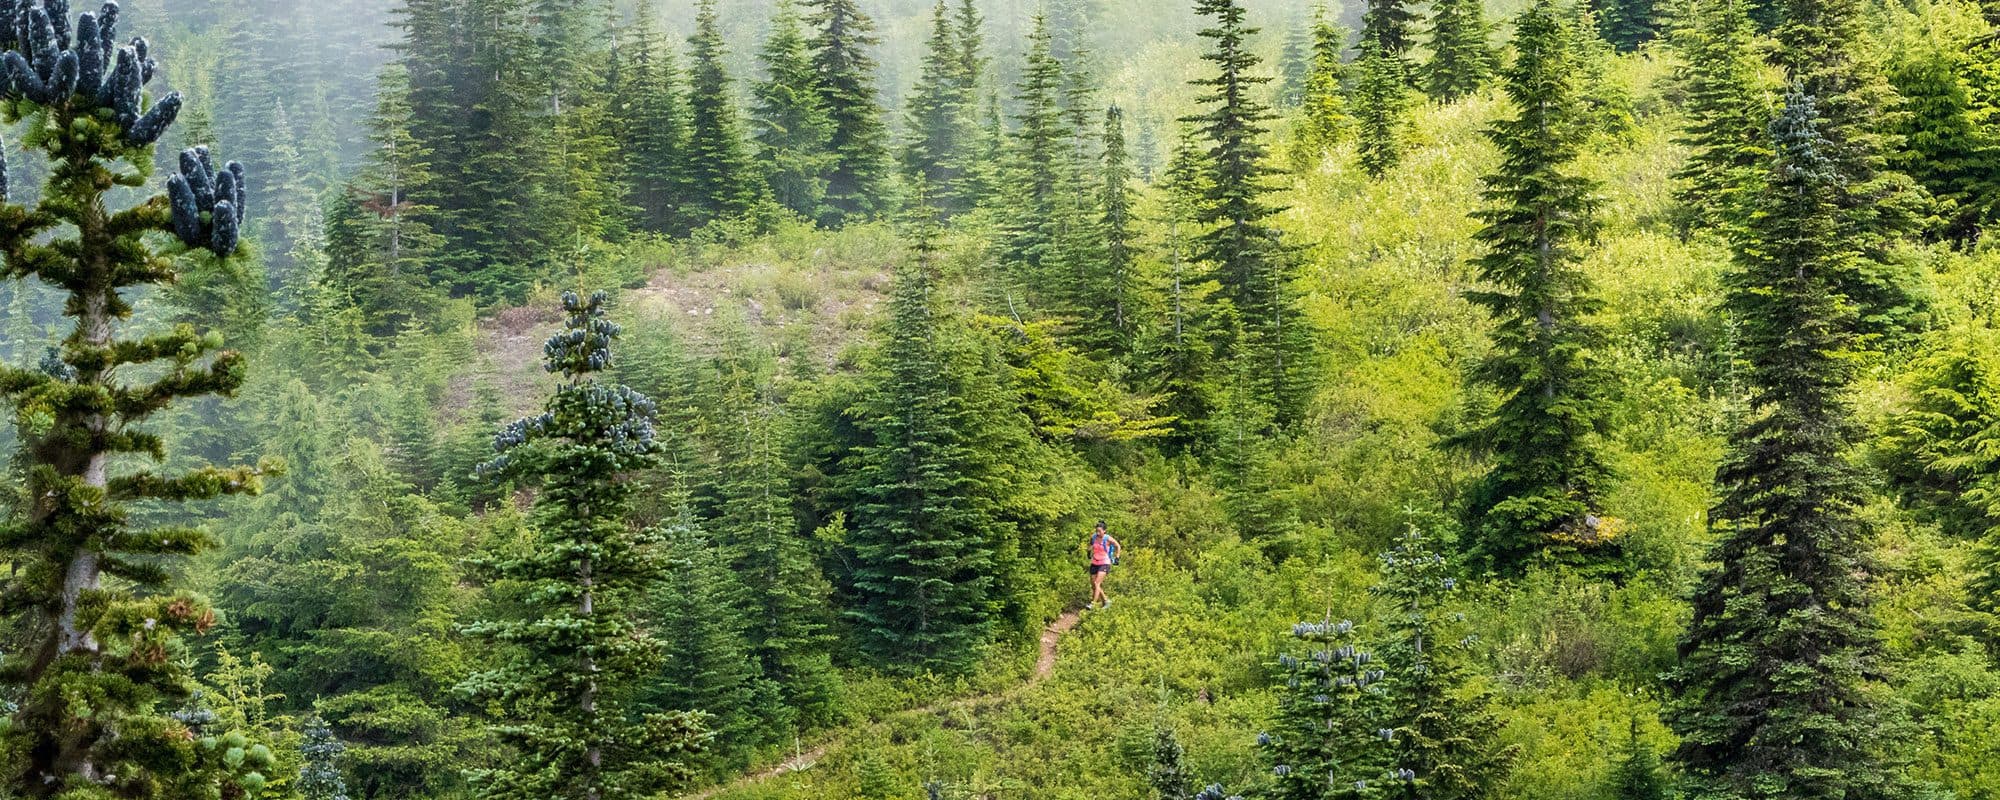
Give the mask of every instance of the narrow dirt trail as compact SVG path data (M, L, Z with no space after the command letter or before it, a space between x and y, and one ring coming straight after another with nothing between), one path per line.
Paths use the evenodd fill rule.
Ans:
M904 711L897 714L931 715L950 710L979 706L1006 699L1043 682L1052 675L1058 659L1058 648L1062 638L1075 629L1081 620L1081 611L1072 610L1064 613L1045 628L1040 637L1036 665L1027 680L999 693L966 697ZM799 752L790 758L764 769L740 777L730 782L682 796L680 800L707 800L723 792L757 784L782 775L811 768L818 763L838 741L829 741Z

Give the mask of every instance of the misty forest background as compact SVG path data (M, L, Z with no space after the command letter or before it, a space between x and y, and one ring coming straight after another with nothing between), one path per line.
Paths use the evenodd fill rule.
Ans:
M721 784L723 798L1191 798L1212 783L1249 798L1652 800L1660 798L2000 798L2000 256L1982 234L2000 213L2000 4L1970 0L1373 0L1321 6L1307 0L132 0L119 25L144 34L186 107L158 145L156 189L183 148L207 144L250 176L240 256L174 255L175 281L132 291L132 330L213 329L244 359L234 396L182 400L152 419L170 467L282 462L259 495L131 506L136 523L207 528L216 544L162 575L215 607L213 626L168 653L193 680L154 709L239 772L215 797L382 798L581 797L553 730L613 742L602 797L669 797ZM45 281L0 280L0 363L64 379L65 296ZM562 535L590 538L633 571L605 591L616 620L542 627ZM1087 613L1046 681L1030 682L1042 627L1085 601L1083 540L1099 518L1125 543L1109 608ZM632 730L577 721L565 636L599 637L585 663ZM610 407L621 413L595 467L535 450L535 439ZM47 160L8 154L15 203L51 179ZM9 474L12 514L30 507L24 459ZM800 769L741 784L737 777L804 754ZM6 651L47 632L16 615ZM127 788L64 798L171 796ZM12 676L7 701L36 708ZM13 784L0 797L58 796ZM11 416L0 449L22 448Z

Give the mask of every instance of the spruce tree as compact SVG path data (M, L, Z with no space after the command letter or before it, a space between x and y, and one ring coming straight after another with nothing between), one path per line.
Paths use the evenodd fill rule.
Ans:
M33 367L0 366L0 397L15 410L17 484L0 525L0 548L11 567L0 594L10 638L0 678L10 703L0 734L0 794L22 798L216 800L262 789L273 758L268 748L200 713L175 714L194 691L187 638L211 631L216 615L201 599L174 586L181 558L205 551L214 541L202 530L181 525L154 526L134 517L140 506L258 492L266 468L165 465L168 434L145 426L177 401L234 393L246 379L245 358L188 324L141 334L130 298L171 283L207 251L218 260L236 254L245 208L245 169L234 161L218 169L205 146L184 150L164 192L116 208L147 184L157 142L184 106L177 91L148 99L145 87L159 70L143 37L120 43L117 6L69 18L66 4L22 3L0 14L5 122L34 130L27 141L52 167L33 203L16 203L0 180L0 276L25 286L33 279L66 295L62 313L75 321L69 334Z
M1358 163L1371 178L1380 179L1401 162L1408 120L1409 96L1403 62L1384 54L1376 42L1366 41L1356 66L1360 74L1349 103L1354 108Z
M1274 106L1286 110L1298 108L1304 99L1309 76L1313 66L1315 28L1325 8L1316 5L1314 18L1288 27L1277 65L1277 78Z
M1315 7L1312 24L1312 48L1310 64L1304 87L1296 136L1296 161L1303 167L1310 167L1354 128L1346 95L1344 54L1349 33L1329 18L1324 4Z
M1417 15L1409 6L1408 0L1365 0L1361 38L1364 47L1372 42L1383 55L1396 61L1407 73L1409 69L1409 52L1415 44L1414 31Z
M1107 342L1114 353L1122 356L1130 350L1131 308L1137 299L1136 251L1131 187L1132 175L1127 153L1123 110L1114 105L1105 110L1101 206L1103 213L1099 228L1103 235L1104 269L1111 291L1108 314L1103 313L1087 318L1097 320L1100 327L1109 322L1109 330L1100 338Z
M934 8L932 29L921 64L919 77L906 104L908 139L903 148L902 161L909 184L927 186L929 203L946 217L968 210L974 198L963 196L966 167L973 136L970 77L966 72L966 55L963 35L944 0L938 0Z
M898 269L879 348L869 368L868 390L844 415L863 435L841 464L847 491L855 498L850 507L848 594L853 598L845 610L860 649L876 662L903 671L964 669L987 638L1002 607L1014 544L1009 524L996 511L1008 488L994 461L1002 454L987 443L1008 422L993 416L992 400L1001 392L969 362L964 331L950 318L940 297L930 222L917 221L916 254Z
M1423 71L1425 90L1435 99L1448 103L1476 94L1484 89L1496 69L1497 57L1488 41L1489 27L1484 17L1484 3L1479 0L1438 0L1434 3L1429 34L1430 59Z
M1678 77L1688 122L1675 141L1690 151L1687 161L1676 173L1676 196L1684 210L1685 227L1723 228L1727 233L1744 225L1769 152L1766 128L1773 111L1761 75L1763 68L1755 51L1756 34L1745 0L1690 0L1682 26L1673 33L1672 44L1680 59Z
M1626 747L1613 771L1610 781L1609 796L1621 800L1670 800L1674 795L1672 783L1661 773L1661 761L1658 752L1640 736L1639 720L1634 717Z
M646 600L645 619L657 621L661 643L672 658L664 659L657 674L647 675L635 704L645 709L699 713L708 740L702 758L718 768L717 773L743 765L751 748L771 742L782 728L760 724L760 694L769 689L747 640L748 621L743 605L746 589L731 570L725 554L699 534L691 519L684 515L661 537L675 581L655 583L653 595Z
M1657 36L1658 16L1657 0L1597 0L1591 4L1597 12L1599 30L1603 38L1621 52L1630 52L1651 41Z
M1194 792L1192 779L1184 762L1185 751L1171 727L1161 726L1156 730L1151 765L1148 770L1148 781L1157 800L1190 800Z
M860 10L856 0L807 0L815 11L809 20L816 30L811 43L819 93L832 126L827 145L833 162L825 177L827 186L821 222L832 227L873 217L886 209L886 184L890 169L882 112L875 95L875 63L867 51L876 43L873 21Z
M1730 454L1716 475L1720 499L1711 514L1715 537L1708 567L1691 594L1694 615L1678 646L1680 663L1665 676L1673 697L1665 718L1682 740L1673 755L1690 793L1709 798L1884 798L1898 796L1898 781L1886 761L1880 696L1869 688L1881 675L1879 635L1869 607L1867 533L1859 512L1866 489L1847 453L1858 431L1846 398L1856 342L1855 310L1843 297L1842 284L1865 245L1843 236L1848 226L1841 148L1821 130L1826 122L1813 95L1794 90L1771 131L1777 153L1731 277L1726 307L1741 326L1739 350L1748 368L1753 414L1731 437Z
M410 134L407 76L399 65L390 65L381 77L375 114L368 120L373 147L353 185L332 203L326 218L326 262L316 288L332 296L323 298L338 307L358 310L370 335L386 337L412 323L428 321L439 298L427 281L430 261L444 244L428 222L437 210L412 198L426 196L435 177L430 150Z
M1014 91L1016 125L1009 137L1007 180L1009 194L1005 206L1004 251L1008 260L1021 266L1015 282L1042 290L1049 288L1044 269L1054 245L1057 204L1064 200L1065 178L1063 167L1072 161L1068 147L1071 135L1061 114L1062 64L1053 57L1051 36L1046 17L1036 16L1029 36L1025 62Z
M1981 114L1962 75L1964 56L1940 48L1906 54L1889 77L1903 100L1904 113L1895 129L1906 145L1891 160L1926 189L1938 204L1924 231L1929 237L1961 243L1974 242L2000 209L2000 144L1981 122Z
M1282 800L1327 800L1370 797L1369 783L1379 783L1387 757L1382 730L1385 670L1359 638L1354 622L1328 620L1295 624L1291 631L1297 650L1279 655L1275 673L1281 687L1272 729L1259 736L1259 744L1271 766L1276 786L1273 796Z
M756 177L743 143L741 126L723 63L727 56L716 13L714 0L702 0L697 9L694 32L689 38L689 136L685 153L681 156L686 166L684 193L679 197L680 212L687 224L697 227L711 222L742 217L751 211L759 199Z
M301 800L349 800L346 784L337 763L346 747L334 734L323 720L314 715L304 722L304 738L301 746L302 764L298 778L294 785Z
M619 327L604 318L605 296L564 293L565 327L546 342L544 369L563 378L541 414L512 423L495 437L496 458L480 468L487 475L527 480L541 487L532 518L536 536L524 552L505 553L487 566L510 596L509 613L468 626L470 635L507 645L509 655L500 666L471 675L460 687L469 694L497 702L506 715L493 732L517 749L514 761L475 775L481 796L498 800L595 799L640 796L673 788L687 776L685 760L702 739L696 724L684 715L635 713L633 699L646 677L658 669L663 656L661 642L637 624L636 609L646 591L668 578L667 564L655 546L630 530L622 518L636 489L625 476L650 464L655 452L654 402L629 388L596 377L609 366Z
M1458 588L1451 565L1422 528L1412 525L1382 557L1382 581L1371 590L1389 606L1383 618L1387 636L1379 649L1386 700L1379 734L1386 747L1382 794L1400 800L1477 800L1494 797L1518 753L1499 743L1500 722L1491 714L1491 693L1468 687L1467 652L1477 639L1469 636L1453 639L1447 635L1446 598Z
M1235 0L1198 0L1196 10L1213 21L1202 33L1212 46L1203 57L1216 69L1216 76L1193 81L1208 91L1198 99L1208 110L1183 121L1198 125L1210 148L1208 194L1196 220L1212 228L1200 241L1197 257L1213 270L1223 299L1230 303L1240 331L1229 350L1252 382L1248 395L1270 410L1270 419L1283 426L1295 420L1303 408L1309 339L1297 306L1291 257L1269 219L1280 210L1268 202L1270 167L1263 137L1270 112L1252 96L1254 88L1269 80L1252 72L1261 59L1248 49L1248 40L1257 30L1246 25L1244 8Z
M1894 248L1918 227L1919 212L1926 203L1922 189L1890 164L1891 156L1905 145L1893 132L1898 100L1866 47L1860 0L1784 0L1784 19L1775 32L1779 46L1774 59L1800 91L1817 99L1819 134L1825 139L1824 156L1841 179L1837 189L1841 214L1840 239L1857 245L1863 258L1849 264L1841 285L1842 293L1860 309L1858 323L1869 347L1892 345L1915 334L1929 323L1923 274L1894 256Z
M1477 236L1487 251L1476 261L1485 287L1468 296L1493 317L1493 351L1476 369L1474 379L1499 395L1499 405L1460 441L1491 458L1491 466L1470 499L1470 551L1480 564L1507 574L1518 574L1540 553L1561 556L1600 545L1593 519L1610 474L1595 438L1607 421L1604 393L1613 380L1595 363L1592 349L1601 337L1588 320L1599 304L1579 261L1596 236L1596 183L1577 173L1576 161L1587 135L1570 29L1554 0L1538 0L1517 20L1516 60L1506 71L1506 88L1517 114L1497 122L1488 134L1503 154L1500 170L1486 178L1484 226Z
M637 229L655 233L685 233L688 227L680 209L680 200L686 190L685 168L689 137L687 100L672 49L659 33L651 0L640 0L628 40L623 46L617 113L625 177L628 184L625 201L632 206Z
M1164 398L1159 412L1176 420L1173 434L1165 442L1171 452L1184 453L1200 449L1211 438L1208 428L1218 404L1216 355L1221 337L1211 299L1219 291L1213 278L1200 274L1191 257L1200 236L1202 210L1207 201L1211 173L1204 150L1190 132L1181 135L1162 180L1165 269L1154 281L1162 306L1142 329L1134 350L1140 387Z
M757 103L751 121L770 192L777 203L808 219L816 219L825 213L826 174L834 164L830 146L833 124L817 87L817 74L800 19L793 0L779 0L759 58L766 76L752 88Z

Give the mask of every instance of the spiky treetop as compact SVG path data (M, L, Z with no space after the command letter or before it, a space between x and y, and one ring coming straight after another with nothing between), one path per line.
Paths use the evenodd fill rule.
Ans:
M1285 800L1323 800L1370 797L1370 782L1378 780L1387 762L1379 726L1384 690L1379 684L1386 676L1371 652L1363 647L1354 622L1329 620L1296 624L1290 632L1304 651L1279 655L1276 675L1283 684L1273 731L1259 736L1259 744L1271 762L1276 786L1273 796Z
M270 752L233 732L218 736L206 715L167 716L158 707L190 693L184 634L208 631L215 616L199 599L171 590L166 557L194 554L211 544L204 532L188 528L132 529L128 506L136 500L182 501L257 491L264 470L204 467L182 474L164 474L130 463L132 456L163 460L164 438L139 426L178 398L232 393L243 381L243 359L189 326L123 339L118 328L133 312L123 295L176 277L172 240L225 257L235 250L244 207L242 167L214 168L205 149L186 152L167 192L116 212L107 206L108 193L147 185L155 142L178 115L182 100L171 92L147 108L143 88L158 70L144 39L117 44L118 5L111 3L71 20L66 1L0 4L0 118L24 126L27 146L43 151L52 166L38 203L31 206L0 201L0 277L38 280L66 292L65 314L76 321L72 332L37 370L0 366L0 395L16 408L26 480L21 502L0 529L0 557L16 566L0 594L0 606L14 632L0 678L20 704L0 738L0 795L25 798L240 798L262 786Z
M507 718L495 733L518 749L517 763L475 775L484 797L530 800L644 797L672 787L687 777L684 760L703 738L686 715L637 715L630 700L644 677L656 672L665 654L659 640L638 627L630 610L647 590L665 578L666 564L658 551L622 521L635 487L624 476L653 462L656 446L653 401L630 388L595 379L610 366L618 326L604 318L605 295L563 294L567 326L544 343L545 369L566 378L539 415L510 424L495 437L498 457L481 467L482 474L523 478L542 487L533 513L537 536L530 550L489 565L495 576L519 594L514 615L468 626L468 634L510 645L513 657L499 668L468 677L461 689L498 702Z

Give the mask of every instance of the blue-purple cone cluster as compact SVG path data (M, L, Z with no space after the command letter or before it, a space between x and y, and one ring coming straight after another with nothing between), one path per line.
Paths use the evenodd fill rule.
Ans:
M78 96L112 112L129 144L155 143L177 116L183 103L178 92L169 93L142 111L142 90L157 71L157 61L150 57L146 39L136 37L120 46L116 33L119 5L108 1L97 12L80 14L72 31L67 0L0 0L0 80L0 93L10 98L23 98L42 105L56 105Z
M231 160L219 171L213 166L207 147L195 147L182 152L179 158L179 172L168 180L168 195L171 205L173 231L187 246L205 248L219 256L228 256L237 246L246 204L246 190L243 165Z

